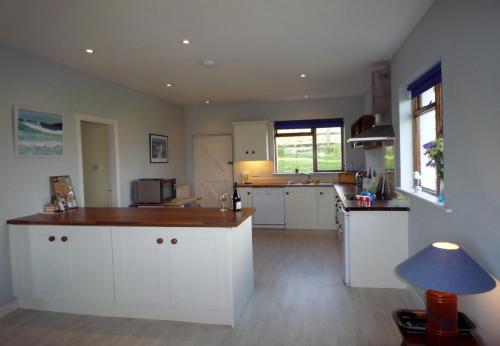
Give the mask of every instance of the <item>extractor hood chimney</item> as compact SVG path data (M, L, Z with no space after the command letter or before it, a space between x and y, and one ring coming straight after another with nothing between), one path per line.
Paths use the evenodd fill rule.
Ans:
M390 73L389 67L381 70L377 70L372 73L372 112L375 116L375 125L359 134L347 140L348 143L355 142L386 141L395 139L394 132L391 123L391 96Z

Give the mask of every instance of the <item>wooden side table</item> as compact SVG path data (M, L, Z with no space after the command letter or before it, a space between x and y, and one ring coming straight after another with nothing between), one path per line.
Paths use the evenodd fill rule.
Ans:
M440 346L480 346L481 344L477 338L473 335L460 335L452 340L443 338L435 340L435 343L431 343L426 334L421 334L407 333L405 330L398 326L399 329L402 336L401 346Z

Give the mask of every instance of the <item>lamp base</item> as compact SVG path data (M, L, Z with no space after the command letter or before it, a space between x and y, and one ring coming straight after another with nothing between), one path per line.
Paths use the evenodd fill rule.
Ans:
M427 333L430 345L451 345L459 333L458 326L458 319L457 298L456 294L436 291L432 290L427 290L426 295L427 301L426 305L427 315Z

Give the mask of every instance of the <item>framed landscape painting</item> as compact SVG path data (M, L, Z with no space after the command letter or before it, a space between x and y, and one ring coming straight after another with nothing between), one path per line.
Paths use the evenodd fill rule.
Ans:
M63 156L63 115L21 106L14 107L14 131L15 149L16 155L23 157L59 157Z
M168 163L168 136L158 135L154 134L150 134L150 163Z

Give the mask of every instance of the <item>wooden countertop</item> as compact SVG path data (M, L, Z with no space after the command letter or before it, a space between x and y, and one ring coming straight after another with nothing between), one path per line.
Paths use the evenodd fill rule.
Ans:
M35 214L30 216L8 220L6 224L19 225L74 225L97 226L133 226L156 227L220 227L229 228L238 226L256 211L252 208L243 208L241 212L231 212L233 211L222 212L217 208L79 208L62 213L56 214Z
M283 183L261 183L241 184L236 185L241 188L270 188L277 187L275 188L284 187L332 187L337 183L333 183L323 182L321 183L302 184L298 183L293 184Z
M355 184L339 183L334 184L334 185L343 204L346 211L409 211L409 200L395 200L397 199L389 200L376 200L369 206L361 206L357 204L357 201L348 199L348 196L352 196L360 193L357 188Z

